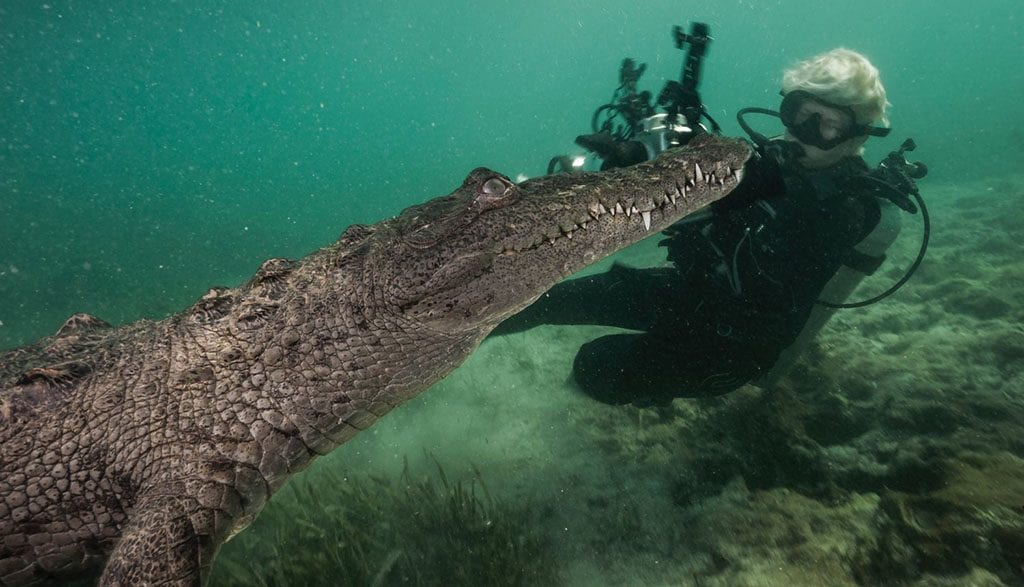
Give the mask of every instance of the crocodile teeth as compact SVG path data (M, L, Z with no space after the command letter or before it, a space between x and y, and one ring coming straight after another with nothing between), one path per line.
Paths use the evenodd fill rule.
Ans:
M616 202L615 208L613 209L612 213L613 215L617 213L625 213L620 203Z
M678 187L667 188L665 194L669 202L675 204L677 199Z
M645 228L645 230L649 231L651 226L651 211L645 211L641 213L643 221Z
M627 211L627 216L630 216L639 212L637 208L636 208L635 205L631 206L628 212Z
M702 170L698 163L695 163L695 172L696 182L700 182L704 181L704 175Z

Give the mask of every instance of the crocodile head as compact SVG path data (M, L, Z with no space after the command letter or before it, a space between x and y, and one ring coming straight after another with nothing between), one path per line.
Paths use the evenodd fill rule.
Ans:
M685 147L664 152L657 159L634 166L597 173L550 175L515 184L506 177L483 167L472 171L453 193L404 210L397 218L369 227L363 265L380 299L394 300L405 317L440 332L486 334L505 318L521 310L563 278L620 249L656 232L729 193L741 179L743 166L751 151L743 141L706 135L696 138Z

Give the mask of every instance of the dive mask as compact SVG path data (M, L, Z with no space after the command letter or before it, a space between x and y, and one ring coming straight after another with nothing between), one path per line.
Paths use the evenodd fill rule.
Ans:
M827 151L852 138L866 135L883 137L888 135L892 129L857 124L856 115L850 107L831 103L803 90L793 90L783 95L779 115L783 123L792 135L801 142ZM813 102L840 112L842 121L836 130L837 134L833 137L827 138L821 133L824 122L821 114L817 112L801 117L801 109L807 102Z

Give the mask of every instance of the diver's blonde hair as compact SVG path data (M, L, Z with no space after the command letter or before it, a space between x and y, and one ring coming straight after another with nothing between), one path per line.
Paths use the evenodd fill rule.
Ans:
M795 90L805 90L828 102L850 107L857 116L857 123L866 125L880 122L887 126L888 120L885 111L888 104L885 90L881 82L878 69L862 54L845 48L837 48L802 62L784 72L782 83L783 95Z

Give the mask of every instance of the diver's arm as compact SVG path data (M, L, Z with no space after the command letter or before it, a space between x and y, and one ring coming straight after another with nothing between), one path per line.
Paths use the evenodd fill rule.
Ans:
M778 160L771 156L755 151L755 155L748 160L743 169L743 180L732 193L710 205L716 213L725 214L749 206L757 200L771 200L784 196L786 189L786 184L782 166Z
M577 144L597 154L603 161L601 167L602 171L613 168L625 167L645 161L648 157L647 151L643 144L632 140L622 141L616 140L608 131L586 135L580 135L574 140Z

